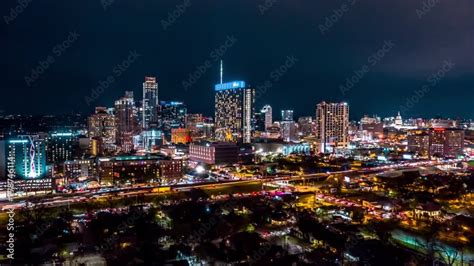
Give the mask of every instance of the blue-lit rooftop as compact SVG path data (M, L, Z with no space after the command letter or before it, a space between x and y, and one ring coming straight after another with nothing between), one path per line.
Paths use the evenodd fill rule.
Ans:
M215 87L215 91L219 91L232 89L245 88L245 81L234 81L230 82L221 84L216 84Z

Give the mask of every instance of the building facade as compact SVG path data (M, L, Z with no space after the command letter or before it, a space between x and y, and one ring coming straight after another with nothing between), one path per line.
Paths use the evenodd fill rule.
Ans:
M183 176L183 160L175 160L159 156L154 156L148 155L146 156L119 156L108 158L98 158L98 174L100 179L100 183L110 185L120 183L144 183L152 181L156 182L169 184L174 183Z
M46 145L46 141L37 135L21 135L16 137L0 141L0 187L6 187L8 180L14 181L14 195L23 194L49 192L53 191L53 185L52 180L49 176L47 164Z
M430 152L430 135L428 132L421 130L412 130L414 131L409 131L407 137L407 148L408 152L414 153L418 155L422 158L429 158Z
M160 129L169 137L172 129L180 128L184 128L186 125L186 121L187 109L186 105L182 102L170 101L160 101L159 119Z
M15 179L37 179L45 177L47 174L47 165L46 142L44 139L40 139L38 135L22 135L17 137L0 141L0 163L1 163L0 167L3 176Z
M101 145L100 149L106 151L113 151L117 148L115 148L117 130L116 123L117 122L115 118L113 109L108 109L104 107L96 107L95 113L88 118L88 137L92 139L97 139L99 144Z
M265 130L273 125L273 121L272 108L270 105L266 105L262 108L261 113L263 113L265 116Z
M298 118L298 131L300 136L303 137L307 137L312 135L314 131L314 129L313 118L310 116L306 116L308 117L302 117Z
M463 129L449 128L434 128L430 130L430 157L438 157L455 158L459 156L463 155L465 133Z
M316 133L319 146L319 152L327 153L328 152L333 152L337 148L347 148L349 144L349 136L348 132L349 128L349 107L347 103L330 103L322 102L317 105L316 112Z
M77 142L76 136L71 132L57 132L49 134L46 140L46 156L48 164L59 163L63 162L67 160L72 160L75 146Z
M203 163L211 165L228 164L233 164L238 162L239 148L235 143L192 143L189 148L189 160L194 162Z
M115 102L115 115L117 130L116 138L116 142L123 152L128 152L132 150L133 146L133 137L136 132L138 128L137 115L134 98L133 96L133 92L127 91L124 96Z
M252 87L247 87L244 81L236 81L232 82L215 85L215 116L216 136L219 141L233 141L237 142L250 143L255 129L255 91Z
M294 119L293 115L294 111L292 110L283 110L281 111L282 121L294 121Z
M160 146L164 144L164 136L162 131L161 130L153 129L148 129L150 130L145 130L141 132L133 137L133 149L137 151L151 152L154 151L158 150Z
M177 129L172 129L171 134L172 134L171 139L172 144L186 144L190 143L192 139L191 138L190 130L183 128L175 128Z
M86 179L90 178L97 177L97 165L95 159L78 159L74 160L66 161L63 164L63 172L66 179L66 183L69 183L69 181L76 180Z
M142 116L141 120L143 129L148 129L154 124L158 123L158 118L157 114L159 105L158 92L158 84L155 77L145 77L145 80L143 84L143 92L142 105L141 112Z

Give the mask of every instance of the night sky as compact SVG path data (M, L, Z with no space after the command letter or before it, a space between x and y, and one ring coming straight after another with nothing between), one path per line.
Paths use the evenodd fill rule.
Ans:
M434 6L423 9L424 0L399 0L395 1L365 0L328 1L272 0L263 1L255 0L221 1L101 0L73 1L45 0L26 0L22 11L17 14L10 14L10 9L19 5L18 1L4 0L0 4L2 18L0 22L1 87L0 108L5 113L55 114L76 112L91 113L95 106L112 106L115 99L124 94L124 90L134 90L137 99L141 99L141 87L145 75L157 76L161 100L183 100L189 107L189 111L213 114L213 85L219 81L218 57L212 52L227 43L227 49L222 57L224 61L224 80L243 80L256 87L271 82L271 86L258 94L257 108L269 103L276 111L285 108L294 109L297 115L314 115L315 104L321 101L347 101L351 107L351 118L355 119L365 114L392 116L419 90L424 86L429 88L420 99L406 110L406 116L430 117L435 116L474 118L473 98L474 94L474 2L470 0L444 1L431 0ZM182 84L200 67L205 69L196 82L186 89ZM109 76L113 76L113 82L97 96L92 93ZM121 70L114 67L135 52L140 56L131 59L129 67ZM357 83L343 94L340 87L349 78L357 78ZM288 57L295 58L284 73L272 72L287 62ZM38 77L32 73L49 59L54 59ZM66 41L70 47L59 51L57 45ZM433 81L433 75L444 68L442 77ZM332 15L333 22L327 23L323 34L321 28ZM89 106L84 97L92 97L93 101ZM187 4L180 12L175 5ZM395 45L389 48L383 45L390 41ZM170 19L168 14L174 11L177 16ZM455 65L446 69L445 62ZM164 30L163 21L168 25Z

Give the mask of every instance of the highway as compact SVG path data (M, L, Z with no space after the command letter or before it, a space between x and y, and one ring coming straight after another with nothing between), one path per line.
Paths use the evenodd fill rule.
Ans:
M13 202L0 202L0 207L2 211L10 209L32 208L36 206L40 206L48 208L66 206L98 199L107 199L111 198L115 200L123 198L139 196L150 196L163 194L163 192L152 192L155 189L171 187L171 191L166 193L178 193L184 191L188 191L192 189L210 189L231 186L244 185L257 182L260 183L284 181L298 181L309 180L316 178L326 177L332 175L372 174L388 170L401 170L412 169L418 167L429 167L446 164L446 162L423 161L425 162L409 163L394 165L387 165L376 167L357 170L337 171L333 172L299 175L290 173L276 176L261 178L252 178L244 180L221 181L213 182L205 182L190 184L183 184L167 186L126 187L107 190L92 191L69 194L62 194L58 193L56 197L35 198L36 204L27 201L26 199L17 199ZM452 161L447 163L453 163Z

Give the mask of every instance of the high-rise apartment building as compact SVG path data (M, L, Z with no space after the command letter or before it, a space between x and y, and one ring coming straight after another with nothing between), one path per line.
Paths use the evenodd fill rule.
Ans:
M272 126L273 124L272 107L270 105L266 105L262 108L261 113L265 114L265 129L266 129Z
M303 137L307 137L313 134L313 118L310 116L306 116L308 117L302 117L298 118L298 131L300 136Z
M444 149L444 156L450 158L455 158L464 154L464 147L465 131L462 129L456 129L452 128L450 129L446 129L446 139Z
M104 107L96 107L95 114L91 115L88 119L88 137L97 140L100 145L100 150L109 151L115 150L116 136L117 133L116 122L113 109L108 109Z
M286 142L296 141L298 140L297 133L297 124L293 121L281 121L280 124L281 134L281 138Z
M170 101L160 101L159 113L160 129L169 137L172 129L180 128L184 128L186 125L186 119L187 109L186 105L182 102Z
M71 132L55 132L50 134L46 139L46 148L47 160L48 164L65 162L64 161L73 159L74 146L78 141L75 135Z
M216 135L217 139L224 141L237 141L245 143L250 143L255 127L254 115L255 113L255 89L246 86L245 81L235 81L232 82L215 85L215 117Z
M316 112L316 129L317 137L320 147L319 152L332 152L336 148L347 148L349 143L348 128L349 130L349 107L347 103L330 103L322 102L317 105Z
M118 144L123 152L128 152L132 150L133 146L133 135L136 133L138 125L137 124L137 115L134 98L133 96L133 92L127 91L124 96L115 102L115 114L117 130L116 139Z
M422 158L428 158L430 153L430 134L424 130L411 130L413 131L408 131L407 140L407 150L410 152L415 153Z
M282 117L282 121L292 121L294 120L293 115L293 110L282 110L281 113Z
M154 124L158 123L158 118L157 114L159 105L158 94L158 84L155 77L145 77L145 81L143 84L143 95L141 113L142 115L141 120L143 129L148 129Z
M297 129L296 125L294 122L293 114L293 110L283 110L281 111L282 121L280 122L281 134L283 141L288 142L297 140L297 135L296 137Z
M265 120L265 114L261 112L256 112L255 115L255 132L257 133L261 133L266 131Z
M370 117L366 115L360 120L360 128L359 128L362 132L363 135L370 139L378 139L383 138L384 134L384 127L383 123L379 117L373 116L375 117Z
M430 157L441 157L454 158L463 154L465 133L463 129L449 128L435 128L430 130Z

